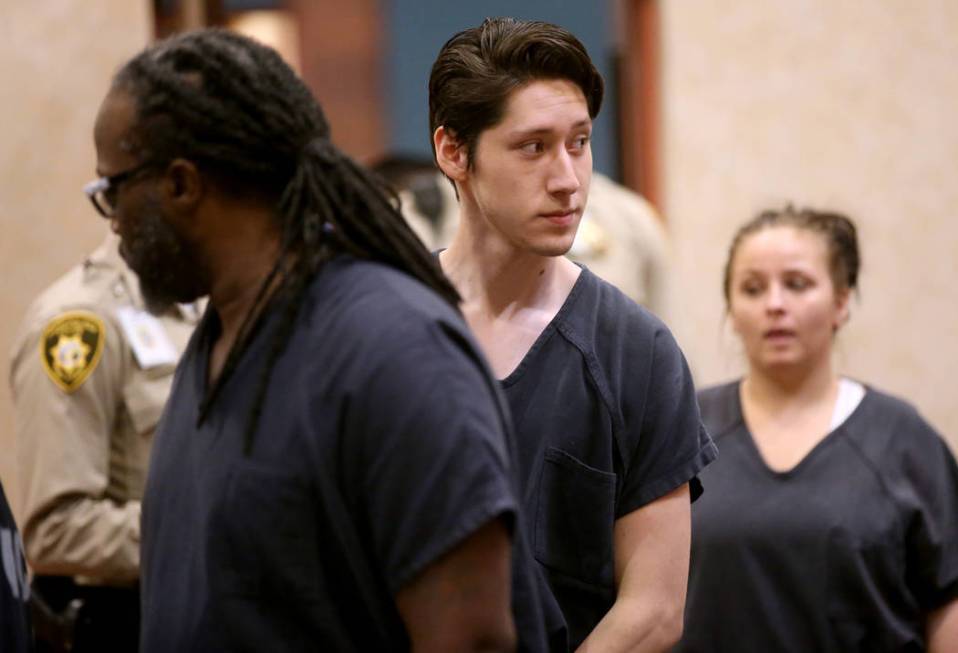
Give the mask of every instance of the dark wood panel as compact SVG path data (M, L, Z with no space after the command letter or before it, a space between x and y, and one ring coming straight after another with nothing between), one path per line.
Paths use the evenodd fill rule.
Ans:
M384 92L383 75L384 29L379 0L351 0L347 2L318 2L314 0L290 0L287 5L298 17L303 78L321 103L333 129L333 139L339 147L358 160L367 162L381 155L385 147Z
M621 75L619 79L620 106L621 154L623 180L626 185L636 190L657 207L661 209L661 170L660 149L661 115L660 78L661 73L659 0L624 0L623 7L626 35L622 41L623 45Z

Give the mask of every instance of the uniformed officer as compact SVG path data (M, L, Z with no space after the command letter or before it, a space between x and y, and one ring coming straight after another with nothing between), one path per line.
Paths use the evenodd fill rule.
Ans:
M111 234L89 257L43 292L30 306L13 346L10 380L14 402L22 503L22 534L28 562L34 573L34 600L45 615L59 619L61 624L36 624L38 634L60 630L49 639L74 640L72 651L137 650L140 508L153 432L168 395L176 363L199 316L192 305L156 318L146 311L136 277L118 255L118 239Z
M616 286L637 303L642 305L667 322L670 316L670 258L669 245L661 220L652 205L641 196L601 174L593 173L588 201L574 242L567 256L588 266L592 272Z
M666 321L670 319L670 254L668 240L660 219L652 205L639 195L599 173L593 173L588 202L572 247L568 254L570 258L586 265L592 272L616 286L632 299ZM403 216L431 251L447 247L458 227L459 208L454 189L438 172L430 180L441 197L440 210L430 217L422 205L419 188L407 188L400 192ZM423 174L414 179L420 188L425 183Z

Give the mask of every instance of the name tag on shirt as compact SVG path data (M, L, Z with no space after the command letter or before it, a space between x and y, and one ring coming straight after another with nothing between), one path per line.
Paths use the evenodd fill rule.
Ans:
M117 310L117 315L128 342L140 367L146 369L167 365L175 365L178 357L177 352L164 328L158 319L146 311L128 307L122 307Z

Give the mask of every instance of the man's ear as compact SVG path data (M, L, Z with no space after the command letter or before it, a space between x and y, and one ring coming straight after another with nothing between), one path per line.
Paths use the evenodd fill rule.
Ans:
M464 181L468 171L468 154L465 145L458 140L453 133L440 125L433 134L433 141L436 154L437 165L446 176L455 181Z
M162 187L165 199L172 208L184 212L192 211L201 200L204 190L204 182L199 170L193 162L182 158L176 158L166 168Z

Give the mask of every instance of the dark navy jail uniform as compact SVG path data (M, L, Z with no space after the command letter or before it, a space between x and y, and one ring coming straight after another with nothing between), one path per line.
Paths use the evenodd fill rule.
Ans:
M2 578L0 578L0 653L27 653L33 650L33 640L29 610L30 589L27 579L27 575L22 546L18 530L4 492L2 484L0 484L0 566L2 566Z
M244 456L242 442L256 387L284 307L272 305L232 376L225 381L204 420L198 422L198 409L206 391L207 359L219 323L210 309L182 359L156 440L143 507L143 652L198 651L407 651L410 643L394 602L395 594L431 563L493 519L503 518L511 525L517 513L516 491L495 381L490 378L460 317L436 295L406 275L385 266L340 256L325 265L303 301L287 345L273 370L250 453ZM517 529L513 549L514 612L522 650L544 649L545 629L530 552Z
M701 422L692 379L682 354L666 326L611 285L583 268L566 301L517 367L502 383L516 430L523 487L524 518L533 540L534 551L568 623L571 649L579 645L614 604L615 596L613 549L613 522L690 481L694 500L701 490L695 475L716 456L716 450Z
M723 455L701 475L709 491L693 508L692 566L683 640L677 650L686 653L714 652L877 653L924 651L926 616L958 595L958 469L945 443L908 403L868 388L857 409L791 470L776 473L765 464L742 417L738 381L703 391L699 398L703 416Z

